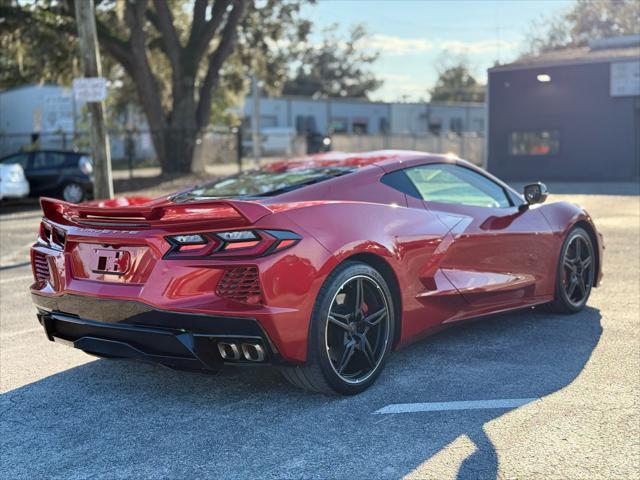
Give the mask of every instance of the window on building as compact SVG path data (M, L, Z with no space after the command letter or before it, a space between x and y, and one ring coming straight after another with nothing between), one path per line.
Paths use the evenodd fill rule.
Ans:
M316 133L317 129L316 122L314 117L310 115L304 116L299 114L296 118L296 132L301 135L305 135L311 133Z
M539 156L554 155L559 152L560 144L560 135L559 130L538 130L534 131L515 131L511 133L509 144L509 153L514 156L525 155L535 155Z
M352 120L352 132L355 134L367 134L368 132L368 123L367 119L361 118L357 118Z
M414 185L424 201L494 208L508 208L511 204L503 188L488 178L467 168L449 164L431 164L407 169L406 174Z
M464 123L462 118L456 117L454 117L450 119L449 126L450 131L455 132L453 133L461 134L463 130L464 126L463 123Z
M348 122L346 118L332 118L331 121L330 126L330 130L334 133L347 133L348 131Z
M439 135L441 133L442 129L442 120L437 117L433 117L429 119L429 123L428 126L429 132L435 135Z

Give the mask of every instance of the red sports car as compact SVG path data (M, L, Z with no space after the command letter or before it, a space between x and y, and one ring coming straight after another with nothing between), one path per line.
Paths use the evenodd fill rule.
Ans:
M485 315L542 304L556 312L571 313L581 311L601 277L603 241L586 211L565 201L542 205L547 190L540 182L526 186L522 196L492 175L456 157L405 151L384 151L361 154L329 154L270 164L266 168L223 178L160 199L127 199L78 205L42 198L44 215L37 243L30 250L35 281L30 290L48 339L68 344L99 357L142 359L181 369L217 371L222 365L267 364L279 367L288 380L301 387L325 393L355 394L374 383L391 351L446 326Z

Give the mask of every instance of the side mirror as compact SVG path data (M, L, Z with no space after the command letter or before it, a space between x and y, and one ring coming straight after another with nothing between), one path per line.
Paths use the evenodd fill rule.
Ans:
M530 205L534 204L543 203L546 199L548 195L548 191L546 186L544 183L538 182L539 183L529 184L524 186L524 197L526 202Z

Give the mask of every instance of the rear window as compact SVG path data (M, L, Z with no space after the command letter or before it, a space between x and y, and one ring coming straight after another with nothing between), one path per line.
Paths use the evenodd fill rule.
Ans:
M355 168L349 167L324 167L320 168L299 168L283 171L256 170L244 172L197 186L192 189L174 196L172 200L176 202L205 199L273 196L326 180L352 172Z

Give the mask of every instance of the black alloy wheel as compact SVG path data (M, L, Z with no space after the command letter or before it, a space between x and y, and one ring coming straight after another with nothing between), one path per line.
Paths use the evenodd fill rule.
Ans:
M564 256L563 265L563 285L568 301L575 306L579 306L585 303L589 295L593 282L594 275L593 266L593 257L592 248L589 240L579 235L576 235L572 237Z
M318 294L310 324L306 364L298 366L285 367L280 370L290 382L301 388L327 394L353 395L363 391L373 384L381 372L393 345L395 327L394 298L385 279L377 270L366 264L358 262L346 261L340 265L328 276Z
M580 227L576 227L570 231L565 240L560 255L556 283L556 289L553 302L547 305L549 310L560 313L575 313L581 311L586 304L595 281L596 267L596 257L593 242L587 231Z
M347 280L335 294L329 313L325 333L325 344L331 365L337 375L346 383L359 383L366 380L378 367L386 350L389 339L389 326L390 310L381 287L370 276L358 275Z

